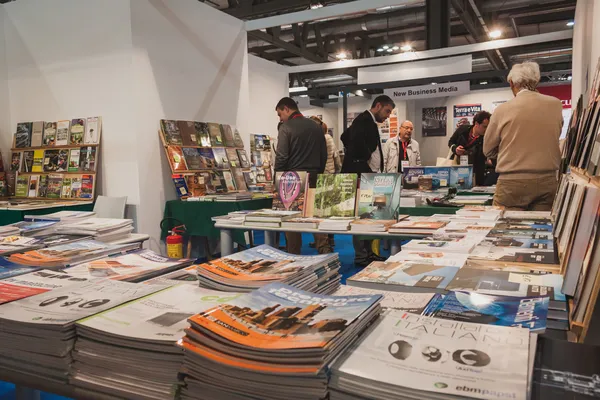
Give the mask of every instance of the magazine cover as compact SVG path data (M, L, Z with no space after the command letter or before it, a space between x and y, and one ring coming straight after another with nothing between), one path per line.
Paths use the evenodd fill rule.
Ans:
M45 122L44 124L43 141L44 146L54 146L56 138L57 122Z
M465 323L449 323L443 320L396 311L392 311L380 318L371 332L339 358L332 368L334 375L342 374L369 383L373 388L395 392L400 389L413 390L416 398L425 399L433 398L425 392L436 392L442 397L454 396L458 398L499 399L509 399L526 400L528 382L529 330Z
M172 171L184 171L189 170L185 160L183 151L181 146L168 146L167 149L168 157L171 167Z
M219 146L223 146L223 140L221 130L219 124L215 123L208 123L208 128L210 136L211 142L212 147Z
M559 262L557 255L554 251L538 250L530 250L508 247L501 247L491 246L487 244L481 244L473 249L471 253L471 259L478 260L501 262L522 263L547 264L558 264Z
M73 258L85 255L91 255L112 249L117 253L123 245L113 245L91 240L84 240L47 248L30 251L22 254L14 254L8 258L11 261L28 265L37 265L43 263L57 263L68 262Z
M177 125L177 121L173 120L161 120L160 123L162 132L164 136L165 142L168 145L174 145L179 146L183 145L181 135L179 129Z
M130 339L175 342L185 334L184 329L189 327L188 318L196 314L237 298L242 295L234 293L225 293L189 285L182 285L171 287L144 297L120 307L114 308L77 322L77 325Z
M384 296L380 304L384 308L404 311L417 314L421 314L435 295L434 293L414 293L396 292L380 290L374 290L363 288L343 285L332 295L337 296L351 296L374 295L378 294Z
M142 284L155 284L173 286L171 285L187 284L198 285L197 268L196 264L188 267L157 276L157 277L143 281Z
M185 160L185 164L187 164L187 170L199 170L204 168L202 161L202 157L199 149L190 147L183 147L183 155Z
M363 173L360 178L360 182L358 212L358 217L363 218L381 220L388 220L397 219L401 193L402 175L393 173L385 174Z
M454 166L450 168L450 173L449 186L459 189L471 189L473 186L473 166Z
M525 238L547 240L552 240L553 236L552 232L546 232L523 230L512 230L496 229L492 229L487 236L489 238Z
M87 278L107 278L112 280L131 281L136 281L149 275L155 275L158 273L164 273L191 263L193 260L185 259L175 259L162 256L150 250L139 250L122 255L116 255L82 263L72 267L65 269L65 272L73 276Z
M42 270L35 272L29 273L0 280L0 304L2 304L43 293L70 285L87 281L89 279L76 277L60 272L56 272L48 270Z
M224 143L226 147L235 147L233 132L230 125L226 124L221 124L220 126Z
M85 129L86 120L79 118L77 119L72 119L71 123L70 132L69 144L78 145L83 144Z
M103 279L97 279L90 281L72 285L15 301L0 306L0 319L15 321L38 325L64 325L130 301L164 289L164 286L156 285L140 285Z
M0 279L4 279L36 271L42 269L39 267L25 266L25 265L14 263L8 260L4 257L0 257Z
M273 350L282 349L325 348L331 340L340 334L357 319L381 300L382 296L378 295L347 296L343 297L320 295L303 291L287 285L272 283L253 292L244 295L194 316L188 319L193 326L199 326L225 339L248 347Z
M451 253L446 253L439 251L416 251L403 249L403 250L390 257L387 261L393 262L412 261L421 261L430 262L437 266L451 266L461 268L465 265L469 254Z
M523 298L474 293L451 291L433 308L427 311L428 316L458 321L479 323L489 325L526 328L535 332L543 332L546 328L546 320L548 312L549 297L527 297Z
M548 223L544 223L537 221L522 221L510 220L512 221L500 222L496 225L496 229L503 230L537 231L540 232L552 232L553 228L552 224Z
M308 178L309 174L306 172L287 171L285 172L277 172L275 175L275 189L273 201L273 210L292 211L299 211L304 212L306 191L308 183Z
M347 285L363 286L360 284L369 283L391 285L396 285L421 288L436 289L444 289L450 282L458 271L460 267L436 265L432 260L425 260L421 261L383 262L373 262L357 274L347 279ZM384 286L379 286L369 285L369 287L380 287L385 290Z
M505 238L501 238L487 239L485 242L497 247L505 247L514 248L522 250L543 250L554 251L554 240L550 239L538 239L516 238L511 238L507 237Z
M287 253L266 245L261 245L256 247L246 250L221 258L204 263L199 265L199 273L206 271L217 276L233 280L248 281L279 281L283 279L288 278L300 273L304 268L312 268L316 265L322 264L327 262L332 258L331 254L308 256L295 255Z
M582 400L598 398L600 391L598 380L600 368L600 347L579 343L571 343L565 340L554 340L540 335L538 339L532 382L532 400Z
M548 297L552 300L557 301L566 301L565 295L561 291L563 281L563 277L558 274L529 274L516 272L465 267L459 270L454 278L447 287L447 290L454 290L480 293L494 295L520 297Z
M244 147L244 143L242 138L237 128L235 128L234 131L234 141L235 147L242 148Z
M403 176L403 187L406 189L418 189L418 178L423 175L432 176L432 189L445 188L449 186L450 178L450 173L451 167L404 167L402 172Z
M353 217L355 214L355 210L357 190L357 174L318 174L314 204L314 217Z
M211 149L213 150L215 160L216 168L221 169L228 169L230 168L229 159L228 161L226 150L223 148L217 148L219 147Z

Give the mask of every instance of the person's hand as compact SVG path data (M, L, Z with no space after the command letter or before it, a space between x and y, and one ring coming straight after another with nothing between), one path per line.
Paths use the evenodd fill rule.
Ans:
M493 164L492 160L488 158L486 161L486 165L491 166L493 166Z
M455 149L455 153L460 156L461 156L465 155L466 151L462 145L460 146L459 146Z

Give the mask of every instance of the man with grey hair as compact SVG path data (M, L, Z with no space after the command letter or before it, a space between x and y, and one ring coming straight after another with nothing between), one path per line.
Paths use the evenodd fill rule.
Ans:
M492 116L484 138L483 151L488 158L497 158L496 171L499 175L494 201L494 205L516 210L526 210L547 211L551 209L557 188L557 173L560 163L559 140L563 122L561 101L554 97L543 95L536 91L540 78L539 64L532 62L525 62L513 66L507 78L515 98L499 106Z
M402 171L402 166L420 166L421 162L419 145L417 141L412 139L414 127L412 121L406 120L400 125L398 135L386 142L383 150L384 162L384 172L389 173L397 173Z

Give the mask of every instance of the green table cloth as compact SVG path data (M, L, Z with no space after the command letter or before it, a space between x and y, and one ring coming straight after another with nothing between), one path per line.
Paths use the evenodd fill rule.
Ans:
M187 235L214 238L220 238L220 230L214 227L214 222L210 219L213 217L226 215L232 211L268 209L272 208L272 198L264 198L245 201L233 202L201 202L174 200L167 202L165 206L164 218L171 218L175 220L166 221L162 234L163 241L168 233L168 229L178 225L177 220L186 226ZM245 244L244 232L240 230L236 230L234 236L234 242Z
M455 207L437 207L426 205L422 206L414 207L399 207L399 214L403 215L401 214L412 216L431 216L435 214L455 214L461 208Z
M8 209L10 210L0 209L0 225L6 225L24 220L25 215L43 215L61 211L92 211L95 204L76 204L72 205L66 205L44 208L39 208L30 210Z

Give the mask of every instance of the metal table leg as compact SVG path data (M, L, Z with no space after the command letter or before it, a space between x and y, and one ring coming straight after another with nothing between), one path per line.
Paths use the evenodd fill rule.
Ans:
M396 239L392 239L391 242L391 247L390 249L391 255L394 255L401 251L401 240Z
M271 231L265 231L264 234L265 240L265 244L272 247L276 247L277 246L276 241L276 236L277 232Z
M233 231L229 229L221 229L220 232L221 252L221 256L224 257L233 254Z

